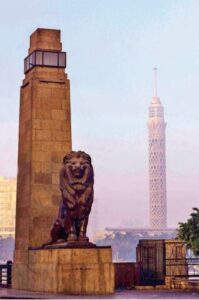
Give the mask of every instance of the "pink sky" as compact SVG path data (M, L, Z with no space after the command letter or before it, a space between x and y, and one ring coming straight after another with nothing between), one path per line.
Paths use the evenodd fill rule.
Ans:
M178 222L187 219L193 206L199 206L199 144L198 140L199 132L199 54L199 1L171 0L158 2L154 0L132 1L109 1L85 0L83 5L81 1L32 1L31 4L24 0L13 1L9 0L0 4L0 33L5 46L0 49L1 82L0 99L0 176L17 176L17 154L19 95L19 87L23 78L23 60L27 53L30 34L38 27L61 28L63 48L68 54L68 66L67 71L71 84L72 129L74 150L86 150L92 157L95 170L95 193L97 204L97 223L100 228L129 224L136 227L148 225L148 164L147 125L148 109L153 93L153 66L159 66L159 84L158 93L165 109L167 162L168 226L176 226Z

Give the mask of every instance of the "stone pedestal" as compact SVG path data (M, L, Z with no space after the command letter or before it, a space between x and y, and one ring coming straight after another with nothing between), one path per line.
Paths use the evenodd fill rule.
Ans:
M112 262L112 251L111 247L98 247L94 248L76 248L29 250L28 253L28 269L26 265L19 264L16 269L19 273L14 276L15 280L14 284L15 288L25 289L30 291L54 293L81 294L81 295L92 294L109 294L114 292L114 266Z

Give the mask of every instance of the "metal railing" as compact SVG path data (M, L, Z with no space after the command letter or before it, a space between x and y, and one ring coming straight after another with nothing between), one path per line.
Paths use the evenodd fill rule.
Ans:
M11 287L12 277L12 261L7 261L7 263L5 264L1 264L0 267L0 287Z

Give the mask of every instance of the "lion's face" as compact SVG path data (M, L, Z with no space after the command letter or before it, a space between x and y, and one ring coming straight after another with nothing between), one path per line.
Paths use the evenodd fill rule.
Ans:
M65 156L63 161L65 166L65 175L68 180L68 184L75 190L80 191L84 191L88 185L92 183L93 185L93 171L90 156L84 152L80 151L74 152L76 151L72 151L72 152Z
M86 169L90 167L87 160L86 160L82 157L73 157L67 164L67 166L69 169L71 173L73 178L77 178L79 179L83 177L84 177L85 171Z

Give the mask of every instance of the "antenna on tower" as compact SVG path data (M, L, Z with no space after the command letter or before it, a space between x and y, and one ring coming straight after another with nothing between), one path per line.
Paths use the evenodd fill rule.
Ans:
M156 67L154 67L153 71L154 69L154 96L157 97L157 72L158 68Z

